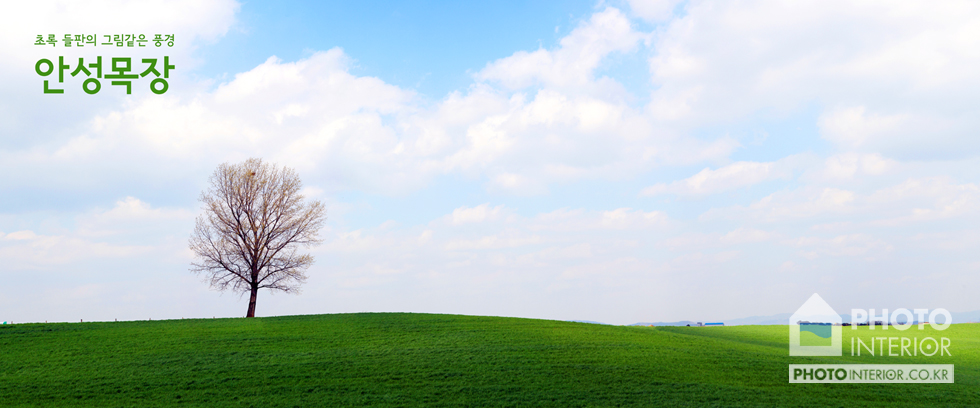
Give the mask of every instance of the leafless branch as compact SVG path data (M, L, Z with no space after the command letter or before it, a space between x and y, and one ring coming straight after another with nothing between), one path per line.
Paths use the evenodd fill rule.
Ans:
M197 219L195 228L188 245L198 258L192 265L191 271L204 275L214 289L251 293L247 317L254 317L257 289L266 288L295 294L308 277L304 273L315 261L311 255L298 253L299 247L307 248L321 243L319 231L325 220L325 207L317 200L306 202L300 192L302 186L298 175L291 169L263 163L260 159L253 158L237 165L221 164L210 178L210 188L201 194L200 200L204 206L205 213Z

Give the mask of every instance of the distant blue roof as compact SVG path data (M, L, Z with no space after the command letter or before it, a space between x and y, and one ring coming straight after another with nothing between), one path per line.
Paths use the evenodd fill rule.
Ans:
M718 322L714 323L704 323L705 326L724 326L724 323L722 322Z

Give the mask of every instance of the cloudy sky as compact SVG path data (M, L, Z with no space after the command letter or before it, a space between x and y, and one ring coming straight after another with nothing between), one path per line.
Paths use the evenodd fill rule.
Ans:
M275 2L219 0L137 1L5 2L0 17L0 261L0 321L56 321L243 316L248 299L212 291L188 269L194 257L186 245L201 204L196 200L217 164L257 157L298 170L309 198L325 202L329 218L301 295L259 293L257 316L385 311L497 315L628 324L641 321L714 320L792 312L816 291L842 314L853 308L945 308L955 312L980 309L980 133L980 4L975 2L701 1L415 2ZM99 94L82 93L82 77L42 77L34 71L38 59L92 60L96 57L169 58L176 67L162 96L149 92L150 77L134 81L132 94L104 79ZM175 34L174 47L33 45L38 34ZM45 79L65 94L43 94Z

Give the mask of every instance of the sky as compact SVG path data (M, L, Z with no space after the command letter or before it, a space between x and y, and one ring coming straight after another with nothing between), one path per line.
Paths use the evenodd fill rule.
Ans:
M209 177L218 165L255 157L298 171L307 199L323 201L328 210L322 245L308 250L317 258L300 295L259 292L256 316L360 312L423 312L596 321L613 324L680 320L711 321L793 312L815 292L845 315L852 308L943 308L956 312L980 310L980 227L980 5L974 2L714 1L276 2L220 0L131 1L127 0L12 2L0 3L0 282L0 320L19 322L159 319L244 316L248 298L215 291L189 269L194 256L187 246ZM98 57L164 58L174 64L165 94L150 92L150 77L134 80L131 94L104 79L97 95L82 92L82 77L40 76L35 70L39 59L92 62ZM34 45L38 34L174 34L174 45L140 47ZM44 94L44 80L64 89L64 94Z

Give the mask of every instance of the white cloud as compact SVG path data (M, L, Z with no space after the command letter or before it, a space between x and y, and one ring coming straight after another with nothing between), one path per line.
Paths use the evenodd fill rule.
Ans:
M4 260L4 265L7 271L26 270L45 270L50 267L76 264L85 261L124 258L147 255L152 248L147 246L121 244L119 245L62 235L40 235L32 231L25 230L7 234L0 238L0 255Z
M664 213L656 211L646 212L639 210L633 210L629 208L621 208L610 211L602 211L598 225L604 228L614 229L643 228L654 226L663 226L667 224L669 219Z
M620 179L662 163L689 163L723 158L739 144L728 137L704 143L657 132L648 118L622 103L582 95L574 96L542 88L530 100L520 94L509 96L479 85L466 94L453 93L432 109L424 108L413 93L372 78L350 75L348 57L338 48L293 63L271 58L253 70L240 74L211 93L199 93L191 98L156 96L138 99L119 110L97 116L83 131L55 150L38 149L28 154L15 152L6 163L21 168L73 164L77 167L111 157L113 162L140 169L152 177L179 178L206 171L218 162L258 156L314 174L329 175L327 179L315 178L327 192L356 187L395 195L421 188L436 175L457 172L486 179L489 189L521 194L541 194L551 183L593 179ZM152 171L145 164L163 158L190 163L171 174Z
M516 222L526 222L530 230L537 231L562 231L566 232L577 231L604 230L645 230L649 229L664 230L673 228L674 222L664 212L636 210L629 208L619 208L614 210L600 211L591 211L562 209L540 214L529 220Z
M184 228L193 225L194 212L183 209L153 208L150 204L133 197L127 197L117 201L112 209L105 211L89 213L77 218L75 231L79 236L90 237L103 237L123 233L136 233L143 234L149 232L148 230L157 230L164 229L172 227L174 223L181 224ZM182 231L187 228L182 229L178 228L177 231Z
M668 184L661 183L645 188L640 194L647 196L669 193L686 196L701 196L723 192L754 185L765 181L777 179L787 179L792 176L791 169L784 165L780 165L775 162L736 162L714 170L707 168L688 178Z
M542 85L574 92L579 91L608 93L621 95L623 91L619 85L607 78L594 79L593 74L603 58L614 52L626 52L634 50L638 43L645 38L645 34L633 30L627 17L616 8L607 8L603 11L593 14L589 21L582 23L567 36L561 39L559 48L552 50L539 49L533 52L520 51L511 56L490 63L475 76L480 80L498 82L510 89L521 89L536 85Z
M881 175L896 167L898 163L894 160L883 157L878 153L870 154L844 153L826 158L821 174L829 179L840 179L847 180L856 178L858 176L876 176Z
M820 120L820 124L824 137L845 148L861 148L871 139L886 137L899 132L908 125L908 119L902 115L885 116L865 114L865 107L863 106L827 112Z
M700 216L701 220L707 221L721 218L734 219L743 219L747 217L759 221L770 222L783 221L793 219L808 219L829 214L839 215L853 211L856 194L851 191L828 187L824 188L810 187L789 191L778 191L754 202L746 207L737 205L732 207L711 209Z
M645 20L652 22L661 22L668 19L673 16L674 9L682 0L628 0L632 13Z
M751 228L739 228L726 234L719 239L724 243L731 244L756 243L770 240L778 236L775 233Z
M6 234L1 237L7 240L30 240L34 239L38 237L33 231L29 231L25 230L26 231L18 231Z
M355 187L395 194L420 188L436 175L457 172L487 179L488 188L517 193L542 193L550 183L597 178L622 178L662 162L693 161L722 157L735 146L730 140L694 144L679 138L657 136L648 120L624 104L585 96L571 96L552 90L542 90L529 100L520 95L506 96L479 85L465 95L453 93L433 109L424 109L413 93L372 78L350 75L348 57L338 48L295 62L283 62L273 57L254 69L240 74L211 93L198 93L192 97L156 96L136 99L121 109L97 116L75 136L54 149L42 148L28 152L6 152L8 165L23 168L66 166L99 169L86 164L105 161L141 170L150 177L179 178L206 171L219 161L234 161L251 156L260 156L308 172L328 175L326 192ZM151 170L146 164L163 159L189 163L167 174ZM49 177L50 172L37 172L32 177ZM44 184L41 179L20 181Z
M872 224L893 226L914 224L924 222L960 218L976 218L980 205L980 186L973 183L956 185L946 178L921 178L917 179L909 179L898 185L876 191L868 197L869 204L878 207L890 206L896 209L883 214L891 216L879 218L871 222Z
M488 204L483 204L473 208L465 207L461 207L454 210L451 215L451 221L453 225L459 225L469 223L478 223L499 218L503 211L503 205L492 207Z
M345 253L357 252L362 253L376 251L391 243L381 240L378 236L365 234L365 230L359 229L352 231L338 231L333 234L333 238L328 240L325 244L325 249Z
M911 157L944 157L976 154L980 145L974 142L971 131L979 125L976 114L980 105L970 96L980 90L980 80L973 74L980 66L980 6L971 2L918 3L814 1L786 2L761 0L719 3L696 1L686 3L684 16L669 21L663 31L657 33L650 68L657 89L652 92L650 110L656 117L693 126L729 121L765 109L788 113L810 103L826 108L821 121L824 137L843 149L857 148Z
M541 237L534 235L529 235L505 233L501 235L494 235L486 236L475 239L452 240L445 245L445 249L449 251L462 250L480 250L524 247L542 243Z
M742 227L725 233L709 233L687 232L664 239L655 244L659 247L666 248L672 251L701 251L723 247L772 241L783 235L772 231L766 231L748 227Z
M866 234L848 234L835 236L831 238L807 237L800 237L787 241L786 244L801 248L802 255L811 260L822 255L855 257L880 256L884 253L893 251L895 247L885 241Z
M808 220L814 222L813 229L830 231L851 228L857 223L870 226L907 226L922 222L952 219L971 219L977 216L977 204L980 200L980 187L973 183L956 184L947 178L911 178L898 184L868 192L860 192L830 187L821 188L813 186L773 193L746 206L735 206L711 209L700 216L703 221L723 219L749 219L761 222L788 222L792 220Z
M727 136L712 140L692 139L663 126L625 102L622 87L610 78L595 78L594 71L613 52L633 52L647 35L634 30L625 14L614 8L605 8L571 32L555 50L538 50L533 53L548 56L540 61L521 52L489 64L477 77L486 82L475 84L464 93L454 92L432 106L413 93L375 78L352 75L350 58L338 47L291 63L273 57L211 90L192 85L166 95L137 95L62 135L62 142L39 144L28 150L0 151L4 167L26 170L27 178L0 180L0 184L52 185L52 173L71 173L64 181L85 189L92 180L124 178L184 183L221 162L257 156L296 168L326 193L355 188L387 194L402 194L423 188L436 176L457 173L484 180L488 190L523 195L546 194L552 184L598 179L613 180L628 178L660 165L687 164L721 160L741 145ZM224 25L212 31L189 31L188 45L198 38L212 38L226 31L237 7L236 3L215 3L214 13L225 12L229 17L214 17ZM515 82L534 82L541 86L530 95L492 86ZM165 161L172 170L164 173L150 167ZM527 68L527 72L504 69L513 65ZM111 169L94 163L111 163Z
M549 247L540 251L529 254L528 256L544 261L548 261L573 260L591 258L594 256L592 249L592 244L588 243L581 243L562 247L558 246Z
M57 265L77 265L88 268L93 262L131 262L148 257L162 256L183 261L190 259L186 251L186 237L193 225L193 212L181 209L155 208L145 202L133 197L127 197L116 202L112 209L89 211L78 215L70 222L58 223L54 219L44 223L43 228L56 232L46 233L29 230L22 230L4 234L0 232L0 256L4 257L8 270L27 269L42 270Z

